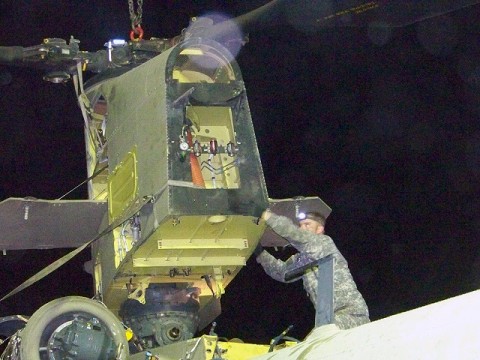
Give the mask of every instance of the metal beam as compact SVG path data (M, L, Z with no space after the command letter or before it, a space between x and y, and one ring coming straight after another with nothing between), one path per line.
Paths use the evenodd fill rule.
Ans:
M316 327L333 323L333 292L334 288L333 279L333 270L334 258L331 254L318 261L318 277L317 298L315 324Z

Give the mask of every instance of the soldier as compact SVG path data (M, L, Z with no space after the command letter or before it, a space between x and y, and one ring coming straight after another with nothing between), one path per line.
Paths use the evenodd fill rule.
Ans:
M341 329L349 329L369 322L369 314L367 306L355 283L349 270L347 262L339 251L331 238L324 234L325 218L317 212L309 212L299 221L300 226L296 226L289 218L277 215L268 210L262 214L262 218L272 230L282 237L287 238L292 246L296 248L299 252L292 256L285 262L274 257L260 246L255 251L256 261L261 264L267 274L277 281L285 282L285 275L286 271L333 254L334 262L333 274L334 280L334 323ZM304 273L302 277L304 287L311 301L316 307L317 291L317 268L312 268Z

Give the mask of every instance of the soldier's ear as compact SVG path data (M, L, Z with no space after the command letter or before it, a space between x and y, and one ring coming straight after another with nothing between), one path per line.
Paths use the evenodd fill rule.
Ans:
M323 234L324 232L324 227L323 225L319 225L316 230L316 234Z

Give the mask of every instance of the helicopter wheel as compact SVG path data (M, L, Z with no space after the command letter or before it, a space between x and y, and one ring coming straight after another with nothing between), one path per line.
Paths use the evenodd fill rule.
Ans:
M105 306L98 302L84 297L72 296L56 299L46 304L37 310L28 321L25 327L20 334L21 341L20 352L22 360L58 360L62 359L95 360L125 360L129 354L125 331L121 323Z

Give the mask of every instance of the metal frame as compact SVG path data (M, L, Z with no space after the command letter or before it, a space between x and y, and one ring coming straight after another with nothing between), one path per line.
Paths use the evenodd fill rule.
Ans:
M331 254L319 260L318 261L318 280L317 291L316 308L315 327L316 327L333 323L333 308L333 293L334 289L333 278L333 270L334 258Z

